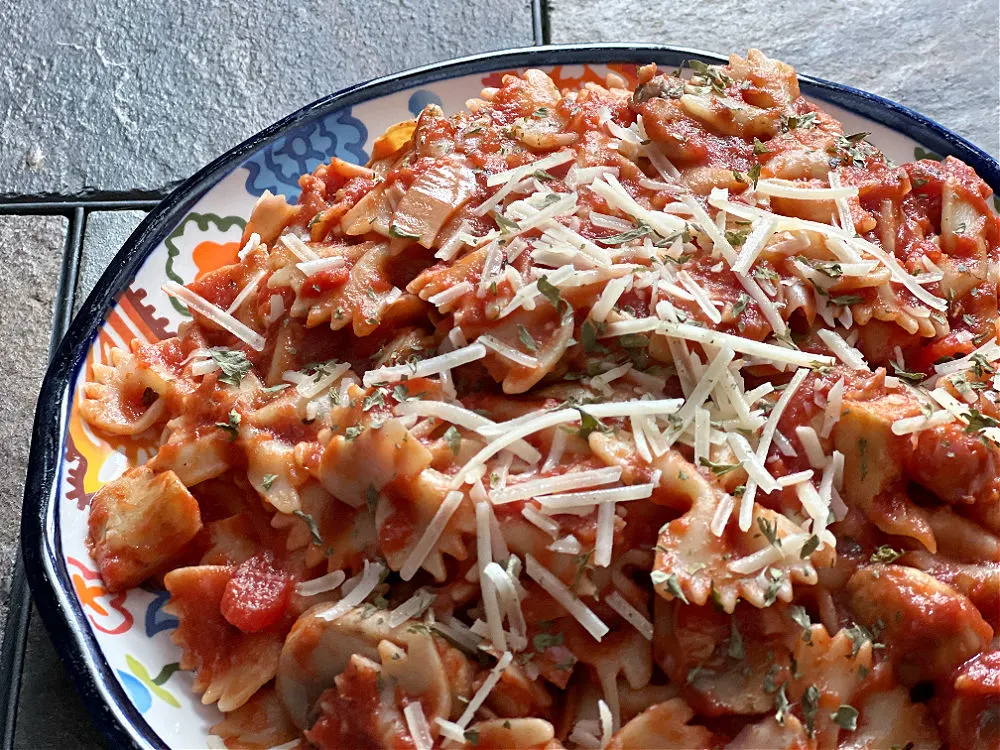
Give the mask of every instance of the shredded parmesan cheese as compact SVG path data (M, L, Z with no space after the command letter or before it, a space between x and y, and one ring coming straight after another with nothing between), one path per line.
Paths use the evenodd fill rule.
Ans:
M466 294L472 292L474 288L470 282L466 281L462 281L428 298L429 302L439 308L443 308L456 301Z
M462 729L466 728L474 716L476 712L485 701L504 673L513 660L513 654L508 651L503 653L498 663L490 672L483 683L470 700L465 710L456 723Z
M625 620L635 627L642 636L647 640L652 641L654 630L652 622L645 616L630 604L618 591L614 591L604 599L606 603Z
M688 324L663 322L659 328L665 335L718 347L726 346L736 351L775 363L807 367L817 364L833 364L835 360L831 357L782 347L753 340L730 334Z
M363 378L363 382L365 386L377 385L400 381L405 377L413 378L428 377L483 358L486 354L485 346L478 343L474 343L460 349L419 361L411 365L401 365L380 367L366 372Z
M434 593L426 589L420 589L404 602L390 612L388 616L388 625L391 629L397 627L410 619L420 617L430 606L436 598Z
M594 554L594 564L598 567L607 567L611 562L613 547L613 542L615 511L615 503L606 503L600 505L598 510Z
M267 272L262 270L254 274L246 285L234 299L225 312L231 314L237 311L242 305L256 290L260 282L265 276Z
M609 632L608 626L599 619L596 614L574 595L570 589L556 576L543 566L529 553L525 558L527 574L578 621L598 642Z
M178 298L194 311L202 315L210 321L224 329L245 343L256 351L263 351L266 342L265 338L251 329L233 316L217 307L199 295L183 286L172 281L167 281L162 286L163 291L169 295Z
M373 592L380 582L385 567L379 563L365 560L362 574L356 584L343 598L326 609L319 612L315 615L328 622L335 620L347 613L362 603Z
M818 329L818 335L834 354L845 364L855 370L871 370L861 352L847 343L839 334L832 330L828 329Z
M581 505L604 504L610 504L647 498L652 494L654 487L652 483L613 488L590 490L579 492L545 495L540 495L534 498L542 507L555 508L575 507Z
M504 358L515 364L531 368L538 368L538 358L523 353L511 346L506 344L490 334L483 334L476 340L481 344L492 350Z
M522 508L521 514L527 521L555 539L558 536L560 528L558 523L550 518L541 514L530 505L527 505Z
M428 526L400 569L400 576L405 581L409 581L422 565L443 532L447 524L464 497L463 493L451 490L440 504Z
M509 485L505 488L490 493L490 500L497 505L538 496L602 485L618 481L622 473L621 466L605 467L605 468L571 472Z
M760 179L755 187L758 194L797 200L813 200L822 201L848 198L858 196L858 187L833 187L827 188L805 187L793 181L773 178L769 179Z
M417 750L433 750L433 738L421 704L417 699L406 705L403 711L409 732Z
M296 593L302 596L312 596L333 591L343 584L347 577L345 573L341 570L335 570L317 578L297 583L295 586Z

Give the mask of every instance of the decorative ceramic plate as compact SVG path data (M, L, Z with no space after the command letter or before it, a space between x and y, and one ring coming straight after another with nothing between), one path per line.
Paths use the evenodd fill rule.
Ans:
M293 203L298 194L297 178L333 156L360 164L367 161L373 140L392 124L416 115L430 102L455 113L484 86L498 85L501 73L535 66L546 70L561 87L602 80L611 68L635 83L635 65L651 61L674 67L691 58L720 63L720 58L688 50L655 46L606 45L535 48L483 55L430 66L349 88L309 105L246 141L187 180L154 210L127 241L87 301L63 341L45 378L37 410L25 501L22 544L30 582L39 610L95 719L114 746L157 747L208 747L209 728L221 718L214 707L203 707L193 691L191 674L176 670L180 651L169 638L178 621L163 611L167 592L145 587L114 595L106 593L85 545L89 499L100 485L147 458L154 445L130 438L109 441L95 436L78 415L80 388L93 364L106 361L110 348L124 347L134 336L149 342L173 335L187 312L160 289L167 279L184 284L211 270L235 261L246 217L263 191L285 194ZM994 190L1000 191L1000 165L982 151L937 124L897 104L848 87L799 76L803 95L823 102L826 111L844 123L846 132L871 131L870 141L896 162L953 154L973 167Z

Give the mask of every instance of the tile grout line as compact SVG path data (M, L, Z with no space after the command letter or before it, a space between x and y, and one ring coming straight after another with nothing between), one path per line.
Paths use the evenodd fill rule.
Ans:
M532 0L531 4L532 8L532 27L534 43L535 46L544 45L550 43L550 36L548 0Z
M0 674L7 674L9 678L0 685L0 700L3 704L0 740L4 749L12 748L14 742L31 605L30 591L27 585L19 545L13 566L8 604L8 616L4 627L2 644L0 648ZM50 361L68 327L72 314L82 243L83 231L86 219L86 208L77 204L69 216L61 270L53 307L49 354Z

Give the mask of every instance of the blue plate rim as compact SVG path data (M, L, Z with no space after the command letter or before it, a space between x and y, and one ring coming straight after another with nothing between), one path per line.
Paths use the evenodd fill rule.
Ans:
M25 488L20 540L27 578L38 610L93 719L112 746L136 748L168 748L132 704L107 662L75 597L62 557L55 498L59 491L57 472L63 451L68 389L92 341L117 296L125 290L147 257L206 192L256 151L293 128L330 113L402 90L454 77L538 65L557 65L654 62L674 66L689 58L717 64L727 59L711 52L671 45L603 43L536 46L488 52L431 64L350 86L302 107L229 150L179 185L143 220L121 248L77 314L58 347L47 370L37 403ZM799 74L801 91L905 134L941 155L954 155L969 164L996 192L1000 192L1000 164L983 150L937 122L905 106L853 87Z

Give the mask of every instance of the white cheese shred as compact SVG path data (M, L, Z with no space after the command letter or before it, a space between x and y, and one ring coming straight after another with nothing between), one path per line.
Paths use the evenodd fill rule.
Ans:
M464 497L463 493L458 491L450 491L439 506L417 544L413 549L400 569L400 576L405 581L410 580L420 568L443 532L452 516L457 509Z
M652 641L654 632L653 623L645 616L628 602L617 590L606 597L605 602L626 621L635 627L638 632L647 640Z
M584 629L599 642L609 631L608 626L588 607L556 576L550 571L539 563L532 555L528 554L525 560L527 574L578 621Z
M343 584L347 577L343 570L335 570L317 578L297 583L295 586L296 593L301 596L312 596L336 590L339 586Z
M505 343L490 334L483 334L476 340L481 344L492 350L497 354L515 364L530 368L537 368L539 363L536 357L528 355Z
M265 276L267 272L262 270L254 274L246 285L234 299L226 311L229 314L236 312L242 305L256 290L260 282Z
M264 337L251 329L233 316L217 307L196 293L173 281L167 281L162 286L163 291L169 295L177 298L186 304L191 310L195 311L241 340L256 351L263 351L266 342Z
M613 483L620 479L623 467L615 466L589 470L568 472L564 474L513 484L490 493L490 500L497 505L526 499L542 495L581 489Z
M513 660L513 654L507 650L501 657L498 663L490 672L483 683L470 700L465 710L456 723L463 730L469 725L476 712L480 708Z
M840 361L852 369L868 371L870 368L861 352L847 343L847 341L836 332L829 329L819 329L818 335Z
M433 750L433 738L420 701L412 701L406 705L403 711L405 720L412 739L417 750Z
M486 349L482 344L474 343L464 347L450 352L425 359L410 365L401 365L380 367L364 373L363 382L365 386L369 386L397 382L405 378L413 378L428 377L480 359L486 356Z
M614 728L612 712L606 702L603 699L598 701L598 709L600 720L601 732L600 745L601 749L607 748L611 741Z
M606 567L610 565L612 556L615 513L615 503L606 503L600 505L598 509L594 554L594 564L598 567Z
M364 564L363 572L352 589L342 599L316 614L317 617L329 622L337 619L362 603L373 592L380 582L382 573L386 569L379 563L366 560Z

